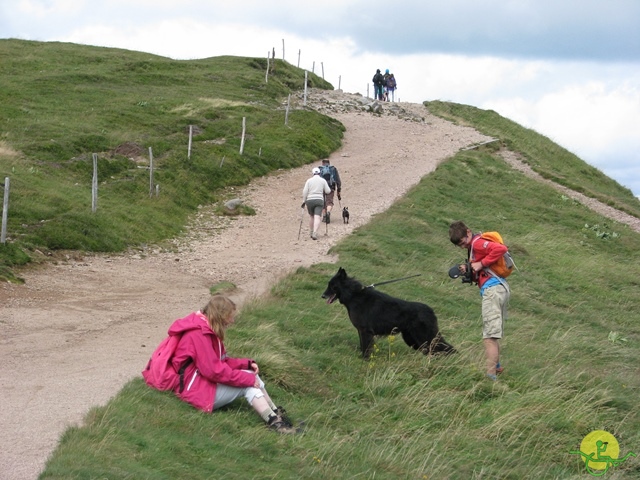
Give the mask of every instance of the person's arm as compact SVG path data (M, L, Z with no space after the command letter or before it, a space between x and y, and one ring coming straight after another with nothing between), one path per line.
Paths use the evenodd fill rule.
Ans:
M341 181L339 173L337 169L338 168L333 167L334 169L334 174L336 183L337 191L340 192L341 190Z
M485 268L489 267L500 259L508 250L507 246L499 243L486 240L480 237L476 242L473 248L475 253L474 257L479 258L479 260L471 264L472 268L477 272Z
M307 181L303 189L302 196L302 200L303 204L305 203L309 192L309 182Z
M194 358L194 362L196 367L202 376L212 382L225 384L236 387L246 387L253 386L255 382L255 373L251 373L240 369L233 368L233 362L230 363L228 358L224 361L220 359L222 343L218 343L217 337L196 333L191 336L194 346L196 354ZM249 359L244 359L244 365L245 369L249 369Z
M324 183L323 187L323 191L325 194L329 194L331 193L331 189L328 184L326 180L323 179L323 183Z

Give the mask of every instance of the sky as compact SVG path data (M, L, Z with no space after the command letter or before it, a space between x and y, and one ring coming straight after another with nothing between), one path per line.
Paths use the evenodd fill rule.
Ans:
M394 73L398 83L396 99L417 103L427 100L443 100L490 109L554 140L640 197L640 0L326 0L315 2L287 0L0 0L0 38L68 42L141 51L176 59L197 59L225 55L265 57L275 49L275 56L324 77L329 82L347 92L374 95L371 80L377 68Z

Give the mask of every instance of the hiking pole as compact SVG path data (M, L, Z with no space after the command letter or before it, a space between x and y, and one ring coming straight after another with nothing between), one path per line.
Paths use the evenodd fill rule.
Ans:
M377 286L396 282L412 278L419 276L421 276L421 274L416 274L414 275L413 275L396 279L377 283L369 285L365 288L372 288Z
M298 241L300 238L301 231L304 215L304 205L303 203L301 214L300 227L299 225Z

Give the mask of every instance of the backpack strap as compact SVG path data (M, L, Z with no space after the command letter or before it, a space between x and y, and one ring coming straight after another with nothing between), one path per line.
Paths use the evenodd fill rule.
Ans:
M178 372L179 374L179 393L182 393L184 389L184 374L186 369L193 361L193 360L190 356L183 364L181 367Z

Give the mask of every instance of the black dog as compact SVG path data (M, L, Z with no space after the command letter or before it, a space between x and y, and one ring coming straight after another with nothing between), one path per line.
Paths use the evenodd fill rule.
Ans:
M342 213L343 223L348 224L350 215L348 209L348 207L344 207L342 211Z
M338 272L329 280L327 289L321 296L326 299L328 304L333 303L336 299L347 308L349 318L359 334L361 351L364 358L369 358L374 342L374 335L389 335L396 331L400 332L405 343L415 349L425 354L441 352L446 353L455 353L455 348L448 344L440 334L436 317L433 310L427 304L402 300L378 291L371 287L364 287L359 281L349 277L343 268L339 268Z

